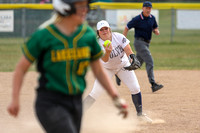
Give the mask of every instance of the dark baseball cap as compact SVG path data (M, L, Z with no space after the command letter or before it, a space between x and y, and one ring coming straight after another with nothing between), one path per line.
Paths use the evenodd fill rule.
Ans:
M143 7L151 7L152 9L152 5L150 1L146 1L143 3Z

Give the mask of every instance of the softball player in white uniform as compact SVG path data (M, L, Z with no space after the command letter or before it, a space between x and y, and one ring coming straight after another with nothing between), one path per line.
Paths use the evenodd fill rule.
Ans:
M110 78L111 78L116 74L121 80L129 89L131 93L133 103L135 106L137 113L138 116L145 116L142 112L142 99L140 90L140 86L134 71L129 71L124 69L125 66L129 66L130 64L128 57L130 54L134 54L129 44L130 42L124 35L116 32L112 32L109 25L107 21L103 20L97 23L97 33L99 37L99 44L104 52L104 56L100 59ZM96 79L92 90L89 94L84 100L84 109L87 110L95 101L101 94L104 90L98 81ZM105 40L110 40L112 45L104 47L104 41L107 41Z

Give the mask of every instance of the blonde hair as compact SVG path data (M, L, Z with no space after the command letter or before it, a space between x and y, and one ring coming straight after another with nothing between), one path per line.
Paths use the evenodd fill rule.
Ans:
M46 27L51 24L52 24L60 21L64 18L57 13L55 12L54 11L50 19L47 20L41 24L38 28L41 29Z

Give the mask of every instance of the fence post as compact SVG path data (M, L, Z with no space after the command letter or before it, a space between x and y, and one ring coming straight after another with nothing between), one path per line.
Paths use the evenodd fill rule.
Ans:
M22 23L21 21L22 27L22 37L24 40L25 42L26 32L26 17L25 19L26 13L26 9L24 7L22 10Z
M25 43L26 33L26 9L24 8L22 8L22 23L21 21L22 29L22 37ZM22 3L25 3L25 0L23 0Z
M171 11L171 37L170 42L173 43L173 38L175 34L175 9L172 8Z

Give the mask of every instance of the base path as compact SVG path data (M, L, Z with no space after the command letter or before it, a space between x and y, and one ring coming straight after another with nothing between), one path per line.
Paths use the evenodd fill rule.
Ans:
M122 86L117 86L114 78L112 79L118 90L121 97L127 101L129 108L129 115L127 119L123 119L119 116L116 108L114 107L110 97L108 97L107 93L104 93L88 111L84 113L81 133L199 133L200 131L200 95L200 71L196 70L155 70L155 80L164 85L164 88L154 93L152 93L145 70L135 70L136 74L140 83L143 101L143 111L153 120L152 124L142 122L137 119L135 109L132 103L130 93L127 87L122 82ZM21 93L21 104L20 113L17 118L10 117L6 110L6 109L11 99L11 85L13 73L11 72L0 72L0 133L43 133L43 131L35 116L34 112L35 88L37 84L38 73L34 72L27 72ZM95 80L91 71L89 71L86 77L87 79L87 88L83 96L84 98L89 93L92 88L94 81Z

